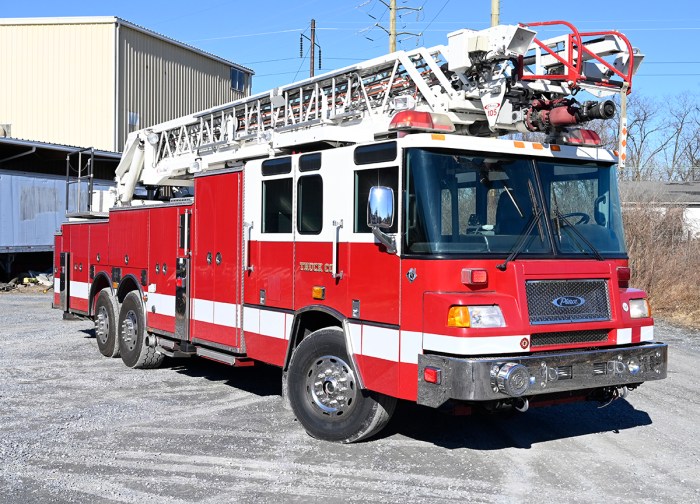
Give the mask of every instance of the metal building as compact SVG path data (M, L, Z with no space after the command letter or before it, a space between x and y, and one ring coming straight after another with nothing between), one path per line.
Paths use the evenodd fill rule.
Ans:
M64 17L60 18L0 18L0 75L4 75L0 97L0 136L68 145L90 146L107 151L121 151L129 131L191 113L248 95L251 88L252 70L151 31L116 17Z

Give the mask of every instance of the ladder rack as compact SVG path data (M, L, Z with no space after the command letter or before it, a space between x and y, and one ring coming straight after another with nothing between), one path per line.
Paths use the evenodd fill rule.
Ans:
M632 77L641 59L624 36L616 32L580 32L570 23L554 21L515 26L498 26L479 31L461 30L448 34L448 45L396 52L157 125L130 134L116 173L120 202L130 202L136 182L151 185L189 185L194 173L247 159L326 144L337 145L370 141L387 134L390 120L397 111L408 109L444 114L455 126L458 135L498 136L508 132L545 131L552 127L548 113L555 107L576 105L576 101L568 97L582 88L600 97L631 89ZM562 25L571 32L552 39L538 40L530 27Z

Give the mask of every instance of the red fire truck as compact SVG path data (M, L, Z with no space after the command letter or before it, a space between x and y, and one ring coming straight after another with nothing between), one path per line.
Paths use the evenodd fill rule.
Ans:
M581 32L566 22L553 22L452 32L446 45L398 52L131 133L116 173L118 199L107 215L88 212L72 216L55 237L55 306L70 315L94 319L100 352L133 368L156 368L165 357L200 357L235 366L263 362L283 368L283 395L310 436L346 443L372 436L388 422L398 398L433 407L454 406L527 409L529 404L575 399L609 401L644 382L666 378L667 345L653 341L654 327L645 293L631 287L615 168L624 161L625 125L622 113L620 152L604 150L595 132L579 127L588 121L613 118L617 104L607 96L619 95L622 107L642 55L618 32ZM563 36L538 40L533 26L561 27ZM513 133L545 133L545 142L514 140ZM598 99L580 101L572 97L585 91Z

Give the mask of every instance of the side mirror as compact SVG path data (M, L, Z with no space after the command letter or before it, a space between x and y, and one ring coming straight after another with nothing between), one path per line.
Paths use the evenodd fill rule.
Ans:
M383 186L374 186L370 188L368 200L367 215L367 225L371 228L388 229L392 227L394 218L394 194L393 189Z

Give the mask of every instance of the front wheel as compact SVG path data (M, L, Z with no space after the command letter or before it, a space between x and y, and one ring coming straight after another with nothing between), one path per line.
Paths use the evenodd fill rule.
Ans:
M139 292L133 291L126 295L120 309L118 330L120 354L124 364L131 368L158 368L163 361L164 355L156 351L154 347L149 346L146 339L145 320L143 305Z
M288 377L288 394L291 407L295 415L309 435L319 439L347 443L362 440L380 431L388 422L394 410L396 402L395 398L363 391L358 388L355 373L346 350L343 332L338 328L326 328L315 332L302 341L294 352L289 366Z

